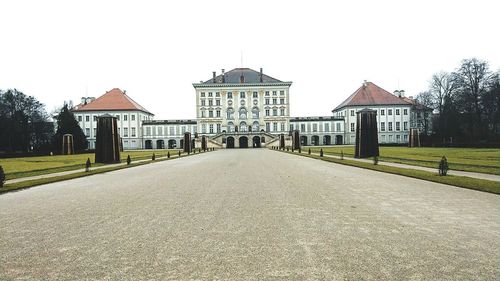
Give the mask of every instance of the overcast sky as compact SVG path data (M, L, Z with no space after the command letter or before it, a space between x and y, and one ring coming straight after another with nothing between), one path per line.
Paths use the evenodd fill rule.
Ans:
M0 2L0 89L16 88L46 104L49 112L62 104L65 99L77 103L82 96L99 96L116 87L126 90L128 95L156 115L154 119L195 118L195 93L192 83L210 79L213 71L229 70L241 66L241 53L243 53L243 66L258 70L261 66L265 73L280 80L293 81L291 92L291 116L330 115L332 109L358 88L364 79L371 81L391 92L398 88L406 90L407 95L414 95L426 89L431 75L437 71L453 71L464 58L476 57L488 61L492 70L500 69L500 23L498 17L500 1L330 1L75 1L39 1L5 0Z

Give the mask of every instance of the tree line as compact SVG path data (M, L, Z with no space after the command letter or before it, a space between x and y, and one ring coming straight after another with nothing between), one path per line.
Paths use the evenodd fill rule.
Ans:
M472 145L489 144L500 144L500 71L491 71L488 62L474 58L463 60L456 70L451 72L439 72L432 75L427 89L416 96L418 102L434 110L432 126L433 127L431 139L434 145L447 144L468 144Z
M61 142L63 134L74 134L74 140L75 150L82 150L86 148L86 139L84 134L70 110L70 106L66 102L62 108L51 116L46 110L44 105L32 96L28 96L16 89L10 89L6 90L0 90L0 152L7 153L11 153L39 151L52 151L59 154L62 146ZM55 124L52 119L56 120Z

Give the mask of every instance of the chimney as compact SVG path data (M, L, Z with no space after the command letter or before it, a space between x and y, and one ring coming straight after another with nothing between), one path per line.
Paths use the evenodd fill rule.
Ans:
M82 97L81 100L81 104L86 105L87 103L87 99L84 97Z
M240 77L240 83L244 83L244 79L243 72Z
M405 97L405 91L404 90L400 90L399 92L400 96L398 96L402 98Z
M213 71L213 80L212 78L213 83L216 83L216 73L217 72Z
M399 90L395 90L394 93L394 95L400 97L400 91Z
M222 83L225 83L225 69L222 69Z
M260 68L260 73L259 78L260 76L260 81L262 84L263 80L263 68Z
M364 80L363 85L365 88L367 85L367 80Z

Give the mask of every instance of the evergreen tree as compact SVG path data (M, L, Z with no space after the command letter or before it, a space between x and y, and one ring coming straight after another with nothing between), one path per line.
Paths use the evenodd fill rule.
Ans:
M81 151L87 148L87 141L85 135L74 116L74 115L69 109L67 104L65 104L59 113L55 118L57 121L57 130L54 136L53 141L53 149L56 151L60 151L62 147L62 139L64 134L73 134L74 147L75 151Z

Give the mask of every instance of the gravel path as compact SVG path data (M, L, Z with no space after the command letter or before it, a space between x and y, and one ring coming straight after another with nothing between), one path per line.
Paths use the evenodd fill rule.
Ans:
M393 175L345 166L263 149L224 150L41 186L0 196L0 280L500 280L500 196Z

